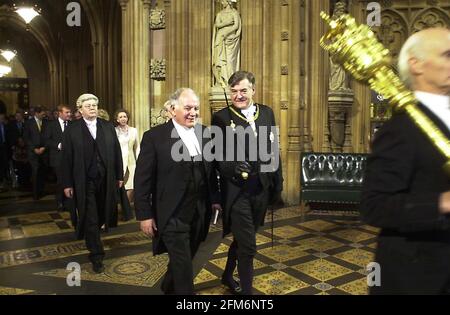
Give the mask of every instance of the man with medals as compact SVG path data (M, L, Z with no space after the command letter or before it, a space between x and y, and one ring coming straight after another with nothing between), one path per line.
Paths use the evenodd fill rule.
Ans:
M233 241L229 249L227 262L222 278L222 283L234 293L248 295L252 294L253 270L253 259L256 253L256 234L258 227L263 224L267 208L271 204L280 202L283 183L281 163L279 158L278 143L274 114L270 107L252 102L255 91L255 77L251 72L239 71L231 76L228 82L232 97L232 104L214 114L212 120L213 128L218 127L223 132L223 142L216 139L216 151L220 148L221 156L216 164L220 175L220 188L222 197L223 213L223 230L224 236L232 232ZM237 264L240 283L232 276Z

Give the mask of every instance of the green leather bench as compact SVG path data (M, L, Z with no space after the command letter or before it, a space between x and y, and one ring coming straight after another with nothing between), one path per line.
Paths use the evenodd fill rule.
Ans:
M360 203L364 171L368 154L350 153L328 153L304 152L301 156L301 193L300 198L303 209L307 204L311 209L313 204L326 204L328 209L334 206L341 208L353 205L349 209Z

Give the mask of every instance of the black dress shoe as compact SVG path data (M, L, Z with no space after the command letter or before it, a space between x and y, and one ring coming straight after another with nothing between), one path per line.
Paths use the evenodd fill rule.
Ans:
M235 295L240 295L242 294L242 290L240 286L239 282L235 281L234 279L231 281L224 278L222 278L221 281L222 284L229 288L230 291Z
M105 269L103 263L101 262L95 262L91 263L93 264L93 271L98 274L103 273Z

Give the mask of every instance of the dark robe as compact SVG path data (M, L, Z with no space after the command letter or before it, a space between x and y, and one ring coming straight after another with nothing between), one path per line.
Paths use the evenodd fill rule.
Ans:
M440 294L450 279L450 217L439 213L439 194L450 190L450 176L444 172L442 167L446 161L426 136L404 112L393 117L377 132L371 154L368 158L360 210L364 221L382 229L379 235L375 261L381 265L381 286L371 287L371 294ZM447 127L430 111L419 103L418 107L450 138L450 133Z
M224 209L223 219L224 235L230 233L230 212L232 206L242 192L244 186L249 184L248 182L236 177L234 171L238 161L226 161L227 147L234 147L235 152L244 150L244 143L235 137L232 144L226 144L225 141L226 130L231 124L232 119L237 128L239 126L246 128L250 126L249 123L240 118L227 108L224 108L213 115L212 121L212 125L220 128L224 135L222 147L223 149L224 161L219 161L218 166L220 173L220 187ZM249 162L258 172L253 180L258 180L264 192L270 195L281 192L283 187L282 167L280 158L278 168L274 169L270 172L259 172L259 167L263 164L269 164L269 161L262 161L259 154L257 161ZM255 122L258 133L258 137L266 137L267 148L260 148L258 143L258 152L263 149L268 153L272 152L274 141L278 141L278 135L276 131L271 136L269 128L276 126L273 112L271 108L265 105L257 104L260 110L259 117ZM259 226L263 224L265 215L267 209L258 209L254 208L253 218L255 226ZM249 161L250 153L248 144L245 147L245 159ZM262 132L260 127L266 127L267 132Z
M87 175L89 165L85 158L86 144L86 131L87 127L84 119L79 119L69 124L63 135L61 170L63 188L68 188L72 187L74 190L74 202L76 209L72 216L72 222L76 228L76 235L79 240L84 238L85 207ZM105 207L102 210L99 225L105 224L106 231L111 227L117 226L117 181L123 180L122 156L120 146L113 124L102 119L97 118L97 134L96 139L98 151L106 171L105 177L106 189Z
M160 234L165 228L170 218L174 215L175 211L182 201L191 173L191 161L173 161L171 151L174 144L181 140L172 122L172 121L151 129L144 134L141 144L141 149L137 164L134 182L136 216L137 220L155 219L158 230L153 241L153 254L160 254L166 252L167 250L161 239ZM215 196L217 189L217 178L211 163L204 159L205 176L208 183L208 190L205 200L205 205L202 209L203 213L199 213L201 223L199 227L201 229L199 242L206 238L209 228L211 216L211 203L216 203ZM203 147L209 140L209 136L203 137L205 128L201 125L196 125L195 130L200 146ZM183 145L183 152L188 153L187 147ZM175 138L171 138L172 129L175 133ZM189 160L189 154L186 159Z

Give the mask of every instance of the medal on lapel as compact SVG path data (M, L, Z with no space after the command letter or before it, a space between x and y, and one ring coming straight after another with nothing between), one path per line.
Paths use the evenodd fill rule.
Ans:
M269 138L272 144L274 142L275 138L274 134L272 133L274 132L271 132Z
M236 126L233 120L231 120L230 123L230 127L231 127L233 131L237 131L235 130Z

